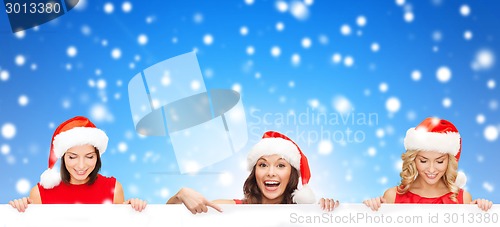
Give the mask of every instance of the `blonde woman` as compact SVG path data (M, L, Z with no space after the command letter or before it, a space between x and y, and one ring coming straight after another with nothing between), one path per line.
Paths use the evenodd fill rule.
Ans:
M402 154L403 163L402 168L400 185L386 190L383 196L363 201L363 203L373 210L378 210L382 203L405 203L428 204L477 204L479 208L485 211L489 210L492 206L492 202L484 199L479 199L473 200L470 193L462 189L466 182L465 174L457 171L459 158L461 153L461 138L455 126L450 122L446 120L435 118L427 118L416 127L408 130L404 142L406 152Z

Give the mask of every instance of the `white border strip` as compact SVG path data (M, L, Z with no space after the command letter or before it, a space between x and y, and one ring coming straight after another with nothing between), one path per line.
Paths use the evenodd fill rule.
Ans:
M500 205L493 205L492 209L487 212L483 212L475 205L385 204L377 211L372 211L363 204L341 204L334 212L325 213L316 205L221 205L224 211L220 213L210 208L208 213L193 215L182 205L153 205L149 204L143 212L136 212L128 205L30 205L25 213L20 213L9 205L1 204L0 209L0 227L12 227L35 226L39 227L78 226L86 227L93 226L155 226L191 227L196 226L241 227L310 226L400 226L438 227L451 226L456 227L460 225L473 226L500 226Z

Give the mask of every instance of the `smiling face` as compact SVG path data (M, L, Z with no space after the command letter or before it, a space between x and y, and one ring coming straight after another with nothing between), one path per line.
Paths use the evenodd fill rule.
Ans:
M268 156L263 156L257 161L255 169L255 176L257 184L263 195L262 199L262 203L265 204L281 203L286 188L290 178L292 166L286 161L278 155L266 155Z
M95 170L98 159L98 155L94 146L90 145L82 145L73 147L67 150L64 155L64 164L66 169L69 173L69 183L74 184L86 184L89 180L89 175Z
M430 185L434 185L439 182L445 173L448 167L449 158L448 154L444 154L436 152L420 151L415 158L415 162L418 173L418 177L426 183Z

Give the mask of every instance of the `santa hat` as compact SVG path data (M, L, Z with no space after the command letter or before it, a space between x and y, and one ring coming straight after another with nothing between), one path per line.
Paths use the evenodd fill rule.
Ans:
M419 124L416 128L410 128L407 132L404 141L405 150L432 151L446 154L453 154L458 162L460 158L462 145L461 144L461 137L456 127L449 121L437 118L427 118ZM462 188L465 186L467 179L463 172L459 171L455 183L458 187Z
M107 148L108 138L104 131L97 128L87 117L77 116L66 121L59 125L53 134L48 164L48 169L43 172L40 178L40 185L47 189L50 189L60 184L61 180L61 175L57 169L53 168L58 159L62 157L67 150L75 146L85 145L87 144L92 145L99 150L99 155L105 152L106 148Z
M264 133L262 138L251 150L247 157L248 165L248 169L251 171L260 157L267 155L279 155L293 166L300 174L302 185L302 189L296 189L292 194L293 203L302 204L308 204L316 202L314 193L313 192L308 185L311 175L307 159L295 142L286 136L278 132L270 131Z

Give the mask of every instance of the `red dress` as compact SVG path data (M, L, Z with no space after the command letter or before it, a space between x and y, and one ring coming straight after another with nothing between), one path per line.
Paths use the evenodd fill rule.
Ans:
M233 200L235 203L236 204L244 204L243 200L237 199L233 199Z
M460 190L456 198L458 202L453 201L449 198L452 194L452 192L450 192L441 196L432 198L423 197L419 195L413 193L409 191L403 194L400 194L396 193L395 203L403 203L424 204L463 204L463 189L460 189Z
M96 180L92 185L83 184L81 185L77 185L67 184L62 182L57 186L51 189L44 189L38 182L38 187L40 194L42 204L108 204L106 203L112 204L114 199L114 195L116 180L114 177L106 177L99 174Z

